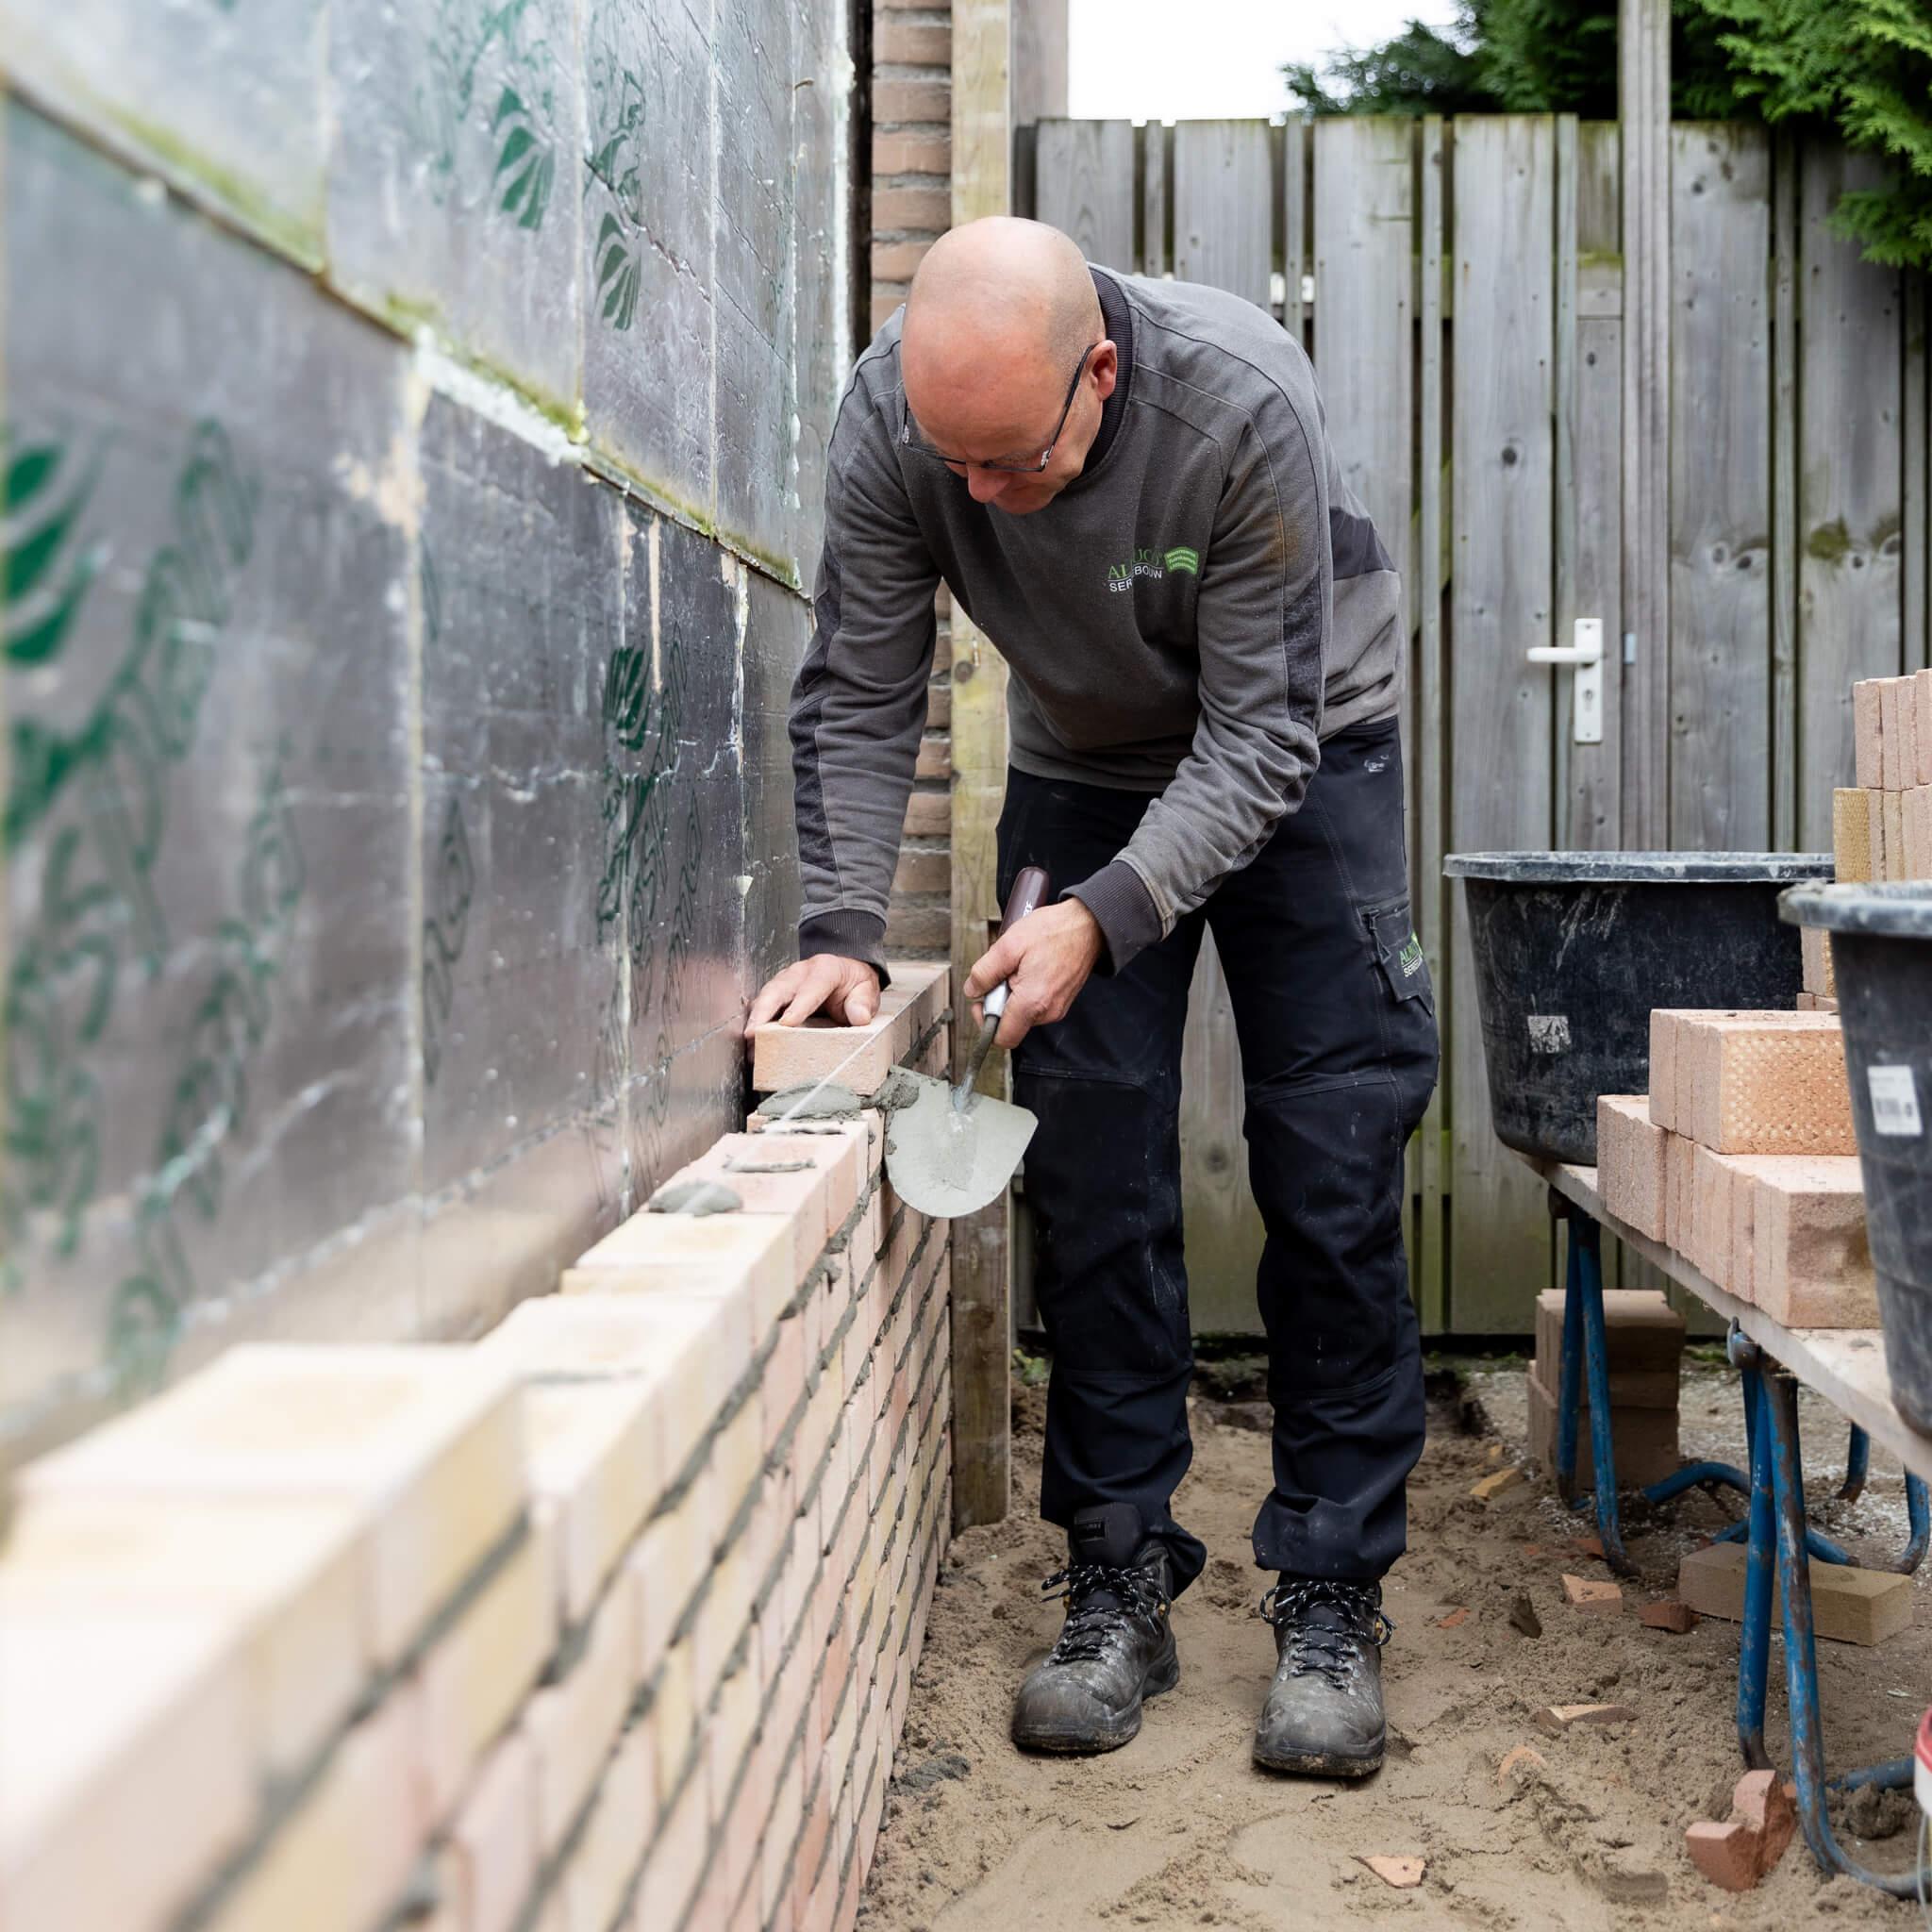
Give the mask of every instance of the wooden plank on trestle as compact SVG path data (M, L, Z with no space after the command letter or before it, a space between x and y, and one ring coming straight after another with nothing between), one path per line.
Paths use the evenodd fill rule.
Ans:
M1844 190L1875 186L1886 175L1881 163L1824 142L1807 142L1801 149L1799 207L1802 275L1799 346L1799 666L1800 842L1808 850L1829 849L1833 788L1854 782L1851 686L1857 680L1898 675L1904 666L1899 597L1902 503L1901 289L1898 272L1862 261L1858 245L1831 232L1830 215Z
M1430 115L1422 121L1420 281L1420 474L1414 605L1418 612L1417 738L1418 790L1410 807L1417 856L1417 926L1436 991L1439 1030L1446 1042L1451 1025L1449 976L1445 970L1445 888L1441 870L1444 852L1444 723L1442 607L1444 555L1442 431L1444 341L1442 308L1446 137L1442 117ZM1447 1114L1443 1086L1439 1082L1424 1115L1420 1137L1418 1222L1411 1271L1424 1334L1441 1334L1448 1328L1443 1140Z
M1177 279L1209 284L1241 295L1265 309L1271 308L1274 220L1273 146L1269 124L1259 121L1181 121L1174 130L1174 275Z
M1189 1021L1183 1043L1180 1137L1183 1220L1191 1327L1194 1334L1257 1333L1260 1327L1255 1279L1265 1234L1250 1184L1247 1148L1242 1130L1245 1098L1230 996L1211 935L1205 936L1190 994Z
M1528 646L1550 641L1553 625L1553 463L1554 122L1543 116L1478 116L1457 121L1454 165L1455 363L1452 393L1451 789L1451 850L1547 848L1553 829L1552 694L1548 672L1524 661ZM1465 897L1452 898L1451 1180L1451 1324L1457 1332L1523 1332L1529 1326L1535 1295L1550 1281L1550 1228L1541 1187L1493 1136Z
M1005 1195L980 1214L955 1219L951 1227L951 1351L953 1388L953 1527L1002 1520L1010 1498L1010 1198ZM1007 765L1006 665L991 642L955 608L952 616L952 897L955 989L983 948L987 918L998 916L995 832ZM953 9L953 221L957 225L1009 209L1011 23L1008 0L957 0ZM955 1025L953 1038L959 1055L970 1028Z
M1671 710L1670 842L1675 850L1765 850L1771 836L1770 608L1771 436L1764 402L1772 375L1767 268L1771 235L1771 145L1763 128L1741 123L1677 123L1672 130L1670 552Z
M1794 136L1785 130L1774 136L1772 239L1773 374L1771 398L1773 490L1771 532L1772 794L1773 850L1795 849L1798 819L1797 682L1798 600L1797 327L1799 273L1798 151Z
M1128 273L1134 269L1136 211L1135 129L1131 121L1050 120L1039 123L1035 142L1035 217L1068 233L1090 260Z
M1557 464L1559 576L1557 639L1571 638L1576 617L1600 619L1604 637L1602 744L1570 745L1567 769L1558 795L1557 841L1570 849L1614 849L1619 845L1624 676L1621 532L1623 276L1619 249L1618 135L1614 123L1579 124L1574 151L1575 227L1574 354L1563 388L1568 412L1570 462ZM1559 683L1559 741L1568 736L1560 727L1574 695L1574 673Z

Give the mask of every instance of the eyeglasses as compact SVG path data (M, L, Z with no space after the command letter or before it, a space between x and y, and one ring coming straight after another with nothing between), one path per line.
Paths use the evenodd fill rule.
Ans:
M900 438L901 446L958 472L973 469L994 473L1034 475L1043 472L1049 465L1054 448L1062 433L1089 358L1101 344L1095 341L1083 354L1068 388L1061 414L1052 434L1037 460L1030 458L1007 458L979 461L945 454L916 438L908 404Z

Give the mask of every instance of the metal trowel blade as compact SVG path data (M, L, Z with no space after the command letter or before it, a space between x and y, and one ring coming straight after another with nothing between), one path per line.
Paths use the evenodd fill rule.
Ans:
M977 1093L962 1108L955 1108L953 1085L936 1077L901 1074L901 1079L916 1088L916 1097L893 1109L886 1130L886 1167L895 1192L917 1211L938 1219L968 1215L991 1204L1008 1185L1036 1128L1036 1117L1026 1108Z

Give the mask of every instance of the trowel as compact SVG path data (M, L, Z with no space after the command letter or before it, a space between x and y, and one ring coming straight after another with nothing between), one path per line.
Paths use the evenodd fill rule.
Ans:
M975 1084L991 1049L1008 997L1008 983L1001 982L984 996L982 1026L960 1084L901 1071L896 1083L898 1102L891 1114L886 1135L886 1167L895 1192L917 1211L939 1219L967 1215L991 1204L1008 1185L1037 1126L1036 1117L1024 1108L975 1092ZM1018 874L1005 909L1002 931L1039 908L1050 891L1049 875L1039 867L1027 867Z

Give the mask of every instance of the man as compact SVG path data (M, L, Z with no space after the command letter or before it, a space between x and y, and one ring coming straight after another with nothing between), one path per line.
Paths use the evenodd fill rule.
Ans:
M943 237L854 372L831 444L814 641L796 681L791 716L804 902L799 960L761 991L749 1020L870 1019L882 983L885 914L926 699L941 580L1009 662L1011 773L998 837L1002 896L1022 865L1046 867L1058 898L999 939L962 989L969 1002L1011 976L1000 1042L1013 1051L1017 1097L1039 1116L1025 1182L1039 1223L1037 1296L1053 1352L1041 1510L1071 1535L1061 1637L1019 1689L1012 1733L1023 1747L1071 1753L1113 1748L1138 1732L1142 1702L1178 1678L1169 1605L1203 1569L1206 1550L1170 1513L1191 1456L1185 1403L1192 1365L1181 1241L1177 1112L1186 999L1204 929L1214 932L1241 1037L1253 1187L1268 1233L1257 1288L1270 1346L1274 1482L1253 1531L1278 1659L1253 1748L1264 1767L1353 1777L1374 1770L1384 1752L1379 1579L1404 1548L1405 1484L1424 1435L1421 1358L1402 1242L1403 1152L1434 1084L1438 1052L1427 974L1409 921L1397 720L1406 646L1397 580L1372 525L1339 475L1307 358L1262 310L1222 291L1091 269L1066 236L1035 223L994 218Z

